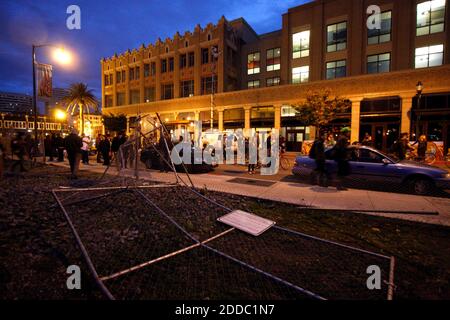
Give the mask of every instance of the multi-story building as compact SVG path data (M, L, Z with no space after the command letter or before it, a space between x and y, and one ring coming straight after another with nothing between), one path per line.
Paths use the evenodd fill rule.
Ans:
M24 94L7 92L0 92L0 113L23 114L32 114L32 97L28 95Z
M300 150L302 141L313 138L313 130L300 121L293 106L304 100L309 92L327 88L337 95L348 99L353 103L350 111L334 120L332 127L352 126L351 141L358 141L366 132L372 135L377 148L385 150L395 141L400 132L409 132L414 137L418 126L420 132L428 135L429 139L444 141L447 148L450 140L450 57L449 6L446 0L318 0L289 9L283 16L281 30L259 36L242 18L228 22L223 16L216 25L210 24L203 28L197 25L193 33L187 32L183 35L176 33L173 39L168 39L102 60L102 100L104 113L125 114L131 118L138 115L159 113L170 127L185 126L191 120L202 120L205 128L210 126L211 91L214 91L214 126L221 131L239 128L248 129L277 128L288 141L288 148L293 151ZM380 29L367 28L372 17L374 5L380 9ZM211 63L211 49L220 52L217 61ZM420 81L424 86L419 99L416 86Z

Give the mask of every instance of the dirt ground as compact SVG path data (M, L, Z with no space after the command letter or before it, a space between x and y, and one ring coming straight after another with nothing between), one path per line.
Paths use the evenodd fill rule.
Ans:
M65 169L42 166L22 175L7 175L0 183L0 299L104 299L91 277L70 230L50 191L54 188L73 185ZM275 220L278 225L311 235L335 241L389 256L395 256L397 260L395 279L395 299L450 299L450 265L449 228L370 216L354 213L318 212L290 205L201 190L204 195L230 208L245 210ZM385 291L374 294L363 289L364 269L367 264L383 264L383 279L387 279L388 265L381 261L300 237L285 234L276 229L256 239L235 231L209 244L212 249L218 250L327 298L336 299L385 299ZM160 214L137 193L128 191L95 200L90 200L72 205L70 201L84 198L86 194L80 194L64 202L88 250L100 276L106 276L140 263L188 246L195 243ZM307 296L291 288L253 272L210 250L195 249L141 271L105 282L116 298L135 299L301 299ZM165 190L143 190L144 194L198 240L203 240L229 229L214 220L227 211L193 195L182 188L172 188ZM76 264L82 268L82 290L70 290L66 288L67 266ZM93 185L98 176L91 173L81 173L78 184Z

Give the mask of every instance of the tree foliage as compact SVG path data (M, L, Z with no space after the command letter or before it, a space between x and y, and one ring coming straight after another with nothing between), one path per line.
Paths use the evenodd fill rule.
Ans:
M306 101L293 106L298 113L299 118L305 126L314 126L318 128L327 126L331 121L335 119L337 114L342 113L351 108L351 103L348 99L337 97L339 96L332 97L329 89L308 93Z
M90 114L91 108L96 112L98 112L98 101L92 91L93 90L88 89L87 85L83 83L73 83L70 87L67 95L63 99L63 103L67 104L67 112L70 112L72 115L77 112L79 114L81 126L81 134L84 130L84 113Z

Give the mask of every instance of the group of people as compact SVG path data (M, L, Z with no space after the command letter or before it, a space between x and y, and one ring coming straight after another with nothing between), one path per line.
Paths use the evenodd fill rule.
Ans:
M321 131L318 137L311 148L309 156L316 161L316 169L312 176L313 184L318 184L324 187L328 187L328 180L329 176L326 167L326 151L328 148L332 148L332 159L337 162L337 189L343 191L348 190L344 187L343 180L350 174L349 153L347 152L349 144L349 138L350 128L347 127L342 129L336 142L334 137L325 131Z

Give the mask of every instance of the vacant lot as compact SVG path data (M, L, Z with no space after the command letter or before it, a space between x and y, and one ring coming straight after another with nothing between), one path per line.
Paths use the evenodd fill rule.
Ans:
M87 273L87 269L72 234L50 192L53 188L70 185L65 168L43 167L20 176L8 176L0 182L0 294L2 299L103 299L101 294ZM295 206L200 190L203 194L230 208L246 210L274 220L280 226L397 258L395 299L450 299L450 263L450 229L446 228L358 214L309 211ZM380 264L385 280L388 266L384 260L354 253L334 246L275 230L256 239L234 231L208 244L211 248L243 261L322 296L333 299L385 299L385 284L382 292L373 293L365 289L365 267L371 264ZM66 201L68 211L87 248L100 275L105 276L193 244L193 240L181 232L165 217L135 192L127 191L70 205L70 201L93 197L95 193L83 192ZM132 299L301 299L307 296L208 250L198 248L138 271L104 282L117 298ZM197 239L202 241L229 229L214 220L227 211L197 196L183 188L145 189L144 195L170 215L173 220ZM66 290L66 267L73 264L80 265L84 273L82 290ZM86 185L98 182L96 175L83 173L80 181Z

